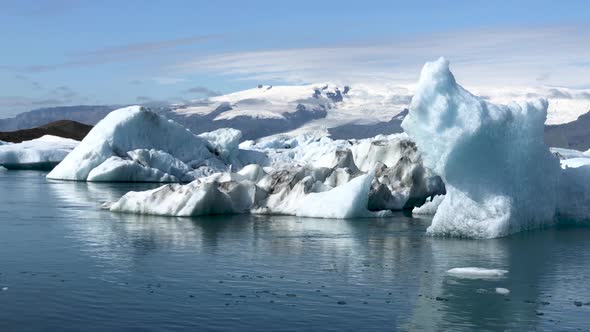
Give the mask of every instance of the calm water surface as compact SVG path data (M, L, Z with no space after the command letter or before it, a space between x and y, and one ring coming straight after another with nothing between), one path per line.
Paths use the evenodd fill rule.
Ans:
M403 215L384 219L328 220L289 217L227 216L200 218L170 218L116 214L100 209L100 203L118 198L127 191L153 188L151 184L92 184L46 180L42 172L8 171L0 174L0 331L201 330L325 330L342 331L377 330L588 330L590 326L590 228L562 228L533 232L501 239L480 241L434 238L423 235L430 220L409 218ZM504 278L485 280L460 279L446 274L449 268L471 266L509 270ZM497 287L510 289L510 295L496 294Z

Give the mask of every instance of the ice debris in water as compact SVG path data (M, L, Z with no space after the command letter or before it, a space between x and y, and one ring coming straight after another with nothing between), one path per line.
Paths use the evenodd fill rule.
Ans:
M510 290L505 288L497 288L495 289L496 293L503 295L508 295L510 294Z
M447 271L447 274L460 278L471 279L482 279L499 278L504 276L509 271L500 269L490 269L478 267L462 267L460 268L453 268Z

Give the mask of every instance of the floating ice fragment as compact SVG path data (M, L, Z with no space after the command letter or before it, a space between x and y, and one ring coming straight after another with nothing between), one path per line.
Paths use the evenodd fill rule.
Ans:
M497 288L495 289L496 293L503 295L507 295L510 294L510 290L505 288Z
M453 268L447 271L446 273L459 278L472 279L482 279L499 278L504 276L509 271L498 269L489 269L477 267L463 267L461 268Z

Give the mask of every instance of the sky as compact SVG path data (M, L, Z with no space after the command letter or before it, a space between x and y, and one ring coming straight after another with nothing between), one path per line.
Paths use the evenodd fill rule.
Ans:
M179 102L252 88L259 84L294 85L324 82L390 84L415 84L424 62L443 56L450 60L453 71L464 84L508 89L512 86L590 89L590 2L529 0L511 1L380 1L376 0L352 1L271 1L257 0L175 1L141 0L112 1L54 0L50 1L4 0L0 2L0 106L0 118L41 107L83 104L123 104L153 102Z

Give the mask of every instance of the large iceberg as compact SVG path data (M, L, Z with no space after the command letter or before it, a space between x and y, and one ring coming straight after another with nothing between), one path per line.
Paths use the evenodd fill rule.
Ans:
M130 192L116 202L104 205L114 211L181 216L194 216L208 214L237 213L277 214L324 218L378 217L387 215L389 210L399 210L421 204L430 196L444 193L444 186L440 178L423 167L421 158L414 144L403 134L366 140L335 141L325 137L313 139L291 139L289 145L279 139L271 144L267 140L242 144L237 156L245 152L265 154L268 160L267 167L253 164L200 178L186 185L170 184L147 192Z
M547 114L547 101L541 100L503 105L495 105L473 95L457 84L447 61L442 59L424 65L416 93L412 101L409 114L402 123L402 127L415 142L423 155L424 165L430 168L443 179L447 192L437 209L428 232L432 234L481 238L493 238L519 231L554 224L559 216L567 215L572 219L586 218L588 210L588 200L590 174L587 167L561 170L559 162L543 142L543 127Z
M52 179L91 181L127 181L170 182L191 181L203 175L208 175L227 166L215 155L214 148L208 140L195 135L180 125L140 106L133 106L113 111L95 126L76 148L47 176Z
M39 138L28 141L24 141L20 143L14 143L0 142L0 166L9 169L35 169L48 170L54 167L64 159L80 142L74 140L50 135L46 135Z

